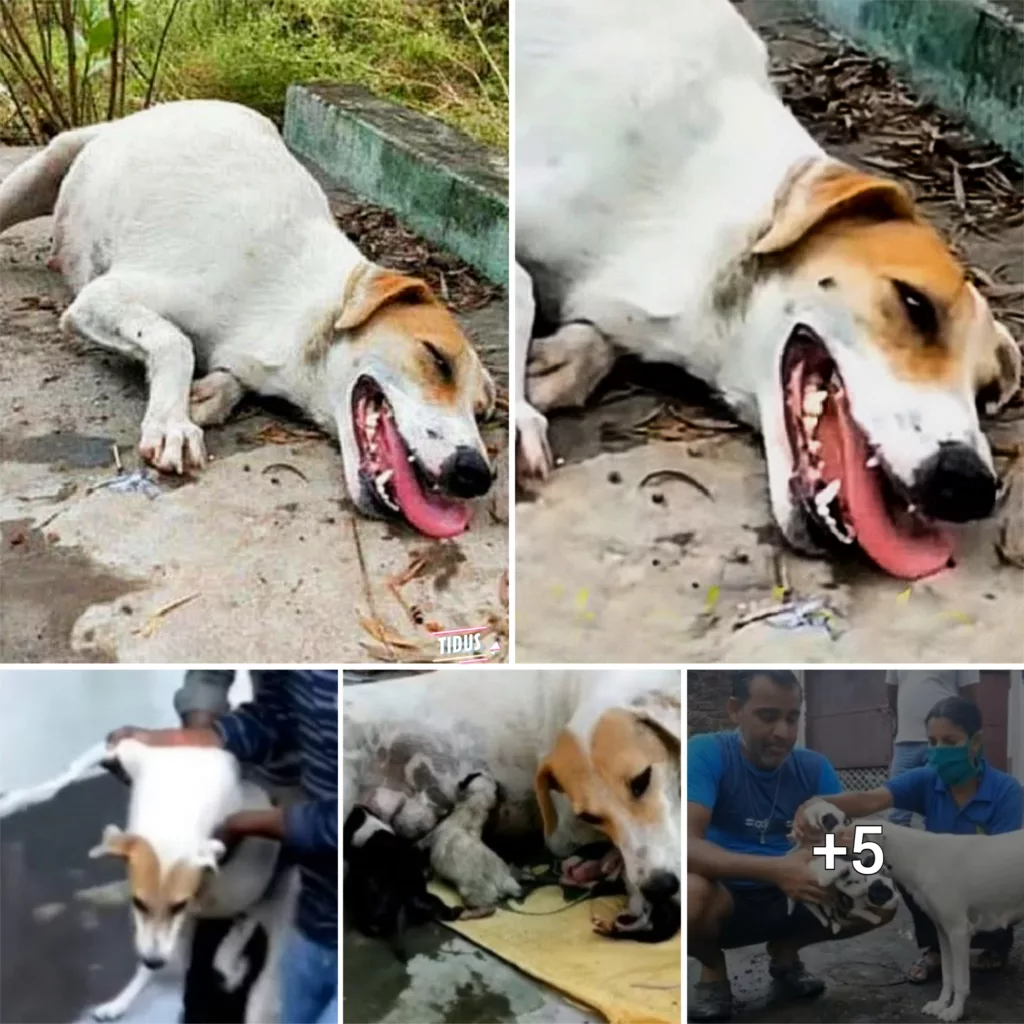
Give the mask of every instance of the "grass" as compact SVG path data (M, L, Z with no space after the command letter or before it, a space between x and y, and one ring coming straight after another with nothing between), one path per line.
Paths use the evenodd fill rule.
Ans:
M505 149L508 143L508 0L184 0L180 5L167 36L155 92L156 100L201 97L229 99L251 106L280 121L287 87L290 83L325 79L361 83L376 93L454 124L481 141ZM132 18L130 67L142 70L151 67L173 0L135 0ZM126 84L128 111L144 105L144 75L138 74ZM0 131L9 138L18 127L11 111Z

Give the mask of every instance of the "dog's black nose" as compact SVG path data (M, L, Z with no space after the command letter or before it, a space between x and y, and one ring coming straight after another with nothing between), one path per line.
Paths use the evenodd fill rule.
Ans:
M916 471L914 490L923 512L932 518L949 522L965 522L986 517L992 512L995 502L997 486L996 478L973 449L963 443L943 442L936 454L931 457Z
M875 881L870 884L867 892L868 900L875 905L880 906L888 902L894 894L892 888L884 882L880 881Z
M453 455L448 458L442 466L440 482L443 489L450 495L460 498L472 498L481 496L487 493L492 483L491 469L483 455L476 449L468 446L458 446Z
M142 957L141 960L144 966L152 970L158 970L164 967L166 963L166 960L158 957Z
M675 874L667 871L658 871L653 874L641 888L641 892L645 899L652 903L662 902L670 899L678 893L680 889L679 877Z

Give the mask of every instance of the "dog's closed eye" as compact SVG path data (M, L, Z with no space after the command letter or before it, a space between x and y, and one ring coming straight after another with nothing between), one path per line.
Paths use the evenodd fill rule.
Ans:
M168 906L168 913L173 916L175 916L183 912L187 906L187 901L180 901Z
M645 770L631 780L629 784L631 792L634 798L640 799L646 792L650 786L652 768L649 765Z
M433 344L427 341L421 342L429 353L440 376L446 382L452 381L454 374L453 366L447 356Z
M150 914L150 908L144 901L137 897L133 896L131 901L133 906L139 913L146 914Z

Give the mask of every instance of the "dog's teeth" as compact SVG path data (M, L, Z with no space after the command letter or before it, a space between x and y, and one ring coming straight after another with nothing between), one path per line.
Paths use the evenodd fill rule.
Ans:
M820 451L822 447L821 442L814 438L809 438L807 443L809 452L812 454L817 455Z
M408 462L410 463L414 463L415 461L415 456L410 454L408 457Z
M818 417L811 415L804 415L802 418L803 423L806 434L810 437L816 429L818 422Z
M822 414L827 396L827 392L820 390L812 390L808 389L804 394L803 403L803 412L808 415L817 418Z
M877 455L871 455L867 460L865 464L867 468L877 468L880 464L879 459Z
M834 499L838 495L841 485L841 481L837 478L825 486L815 497L815 503L820 508L826 508Z
M917 505L911 502L908 506L908 511L912 513L917 513Z

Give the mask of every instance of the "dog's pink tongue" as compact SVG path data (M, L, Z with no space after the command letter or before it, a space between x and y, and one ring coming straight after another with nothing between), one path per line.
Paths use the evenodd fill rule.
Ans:
M822 455L827 479L841 478L841 500L860 546L875 563L895 577L911 580L931 575L945 568L953 555L952 537L942 530L909 517L896 521L888 508L881 489L880 470L866 467L869 453L863 433L852 419L845 398L833 395L819 424L817 435L822 444Z
M396 500L404 516L413 527L429 537L441 539L457 536L467 528L470 512L467 505L424 490L409 460L406 447L391 417L386 415L382 419L383 450L381 459L393 472L392 485Z

